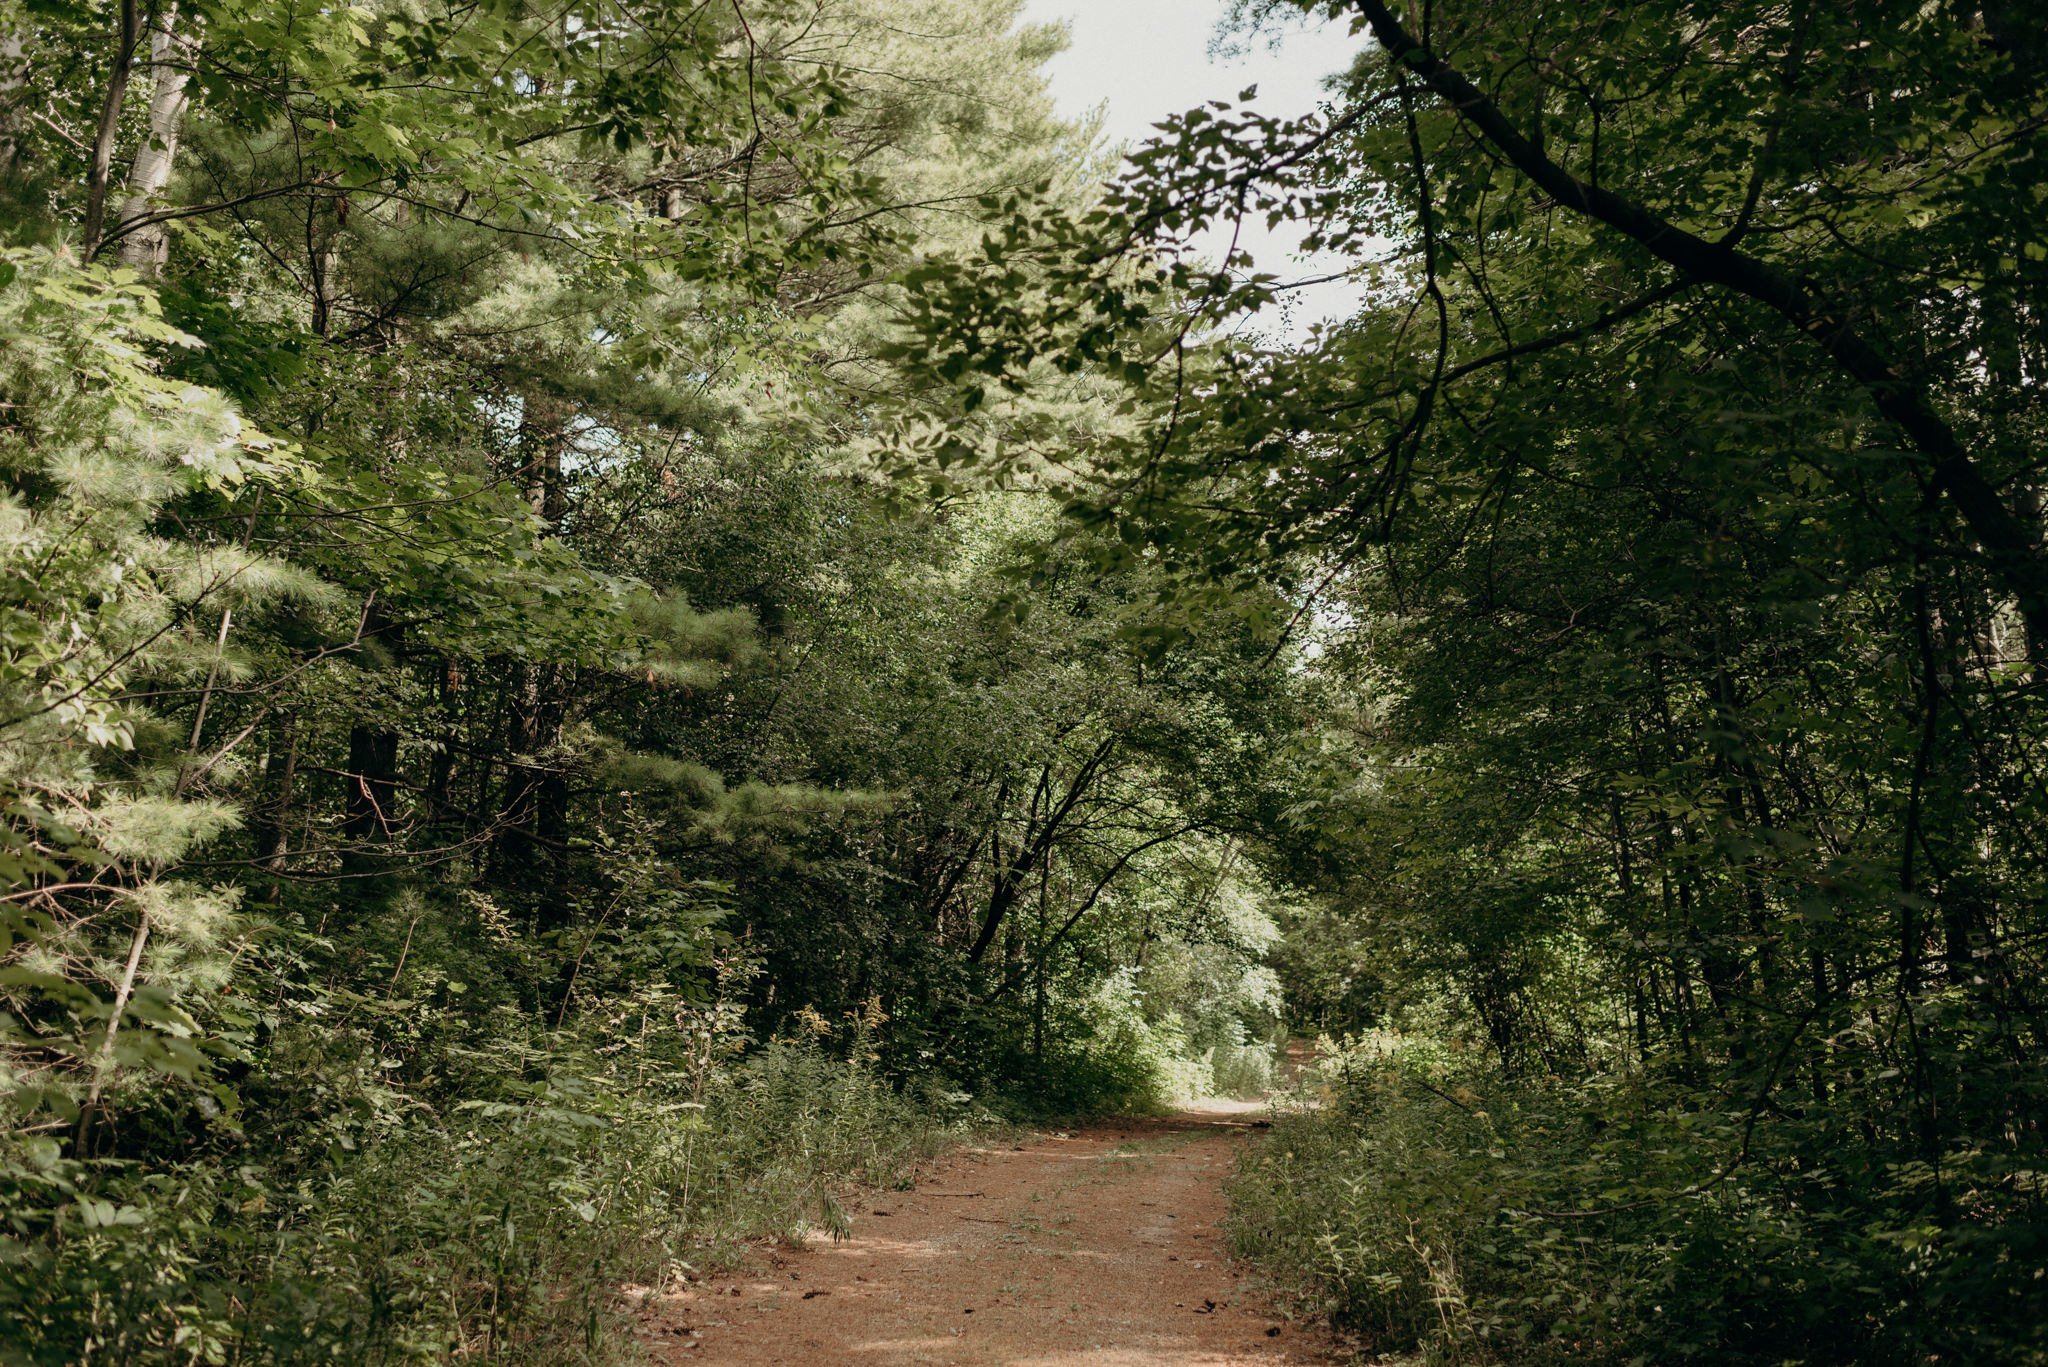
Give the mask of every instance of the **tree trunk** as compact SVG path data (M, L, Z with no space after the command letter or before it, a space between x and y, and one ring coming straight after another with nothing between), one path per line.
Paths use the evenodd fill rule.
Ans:
M542 756L558 743L566 710L562 695L563 670L549 665L522 662L513 668L508 746L511 755L497 851L500 876L508 881L537 884L544 879L565 834L568 790L564 777ZM556 401L529 395L524 400L519 442L520 472L529 504L551 533L560 534L567 510L562 464L569 407Z
M198 52L198 17L189 17L180 32L177 5L171 4L164 7L151 33L151 68L153 80L148 135L137 152L129 177L127 198L123 201L114 229L120 236L119 257L122 264L152 278L160 274L168 256L168 226L160 222L122 229L152 212L170 179L189 102L190 69Z
M308 199L306 210L306 239L309 279L311 287L310 330L323 339L329 335L332 319L333 286L339 263L335 234L329 234L323 241L317 227L319 199Z
M97 254L102 243L106 204L114 149L138 36L137 0L122 0L120 26L87 175L88 197L81 235L81 258L89 263Z
M273 877L268 900L275 903L281 900L282 888L281 878L288 866L290 841L289 832L298 743L298 723L296 717L285 720L279 737L285 748L281 771L277 778L269 821L266 867Z
M440 735L441 743L430 765L425 804L425 822L437 831L458 825L454 796L457 750L462 737L458 718L465 675L459 663L451 658L442 660L440 670L440 713L443 720Z
M394 732L380 727L359 724L350 729L347 805L344 832L357 844L384 843L393 834L399 736Z
M535 664L516 664L510 682L507 777L496 847L499 880L516 884L538 884L548 859L543 828L557 823L543 820L543 810L551 805L547 767L539 756L553 743L549 722L554 710L548 705L546 685L553 671Z
M27 121L29 58L29 45L32 29L27 14L18 11L0 21L0 189L11 189L21 178L21 140Z
M351 726L346 781L346 804L343 831L349 846L342 857L345 871L361 874L375 871L381 862L372 853L374 847L388 843L396 832L399 732L385 725L362 719ZM399 650L401 627L390 622L374 604L365 619L364 637L395 653Z
M526 479L526 494L531 507L552 534L560 535L567 512L566 486L562 472L568 412L563 404L530 396L525 400L520 433L520 454Z

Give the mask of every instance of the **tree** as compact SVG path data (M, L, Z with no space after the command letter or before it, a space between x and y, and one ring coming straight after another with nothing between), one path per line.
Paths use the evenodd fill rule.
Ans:
M1665 1247L1632 1324L1491 1302L1533 1332L1667 1349L1670 1331L1730 1359L1902 1360L1926 1353L2023 1359L2039 1341L2007 1266L2028 1261L2033 1219L1975 1137L2038 1130L2035 970L2042 532L2039 507L2039 47L2013 13L1961 7L1395 7L1323 5L1373 38L1315 116L1290 121L1220 106L1189 112L1134 157L1107 203L1090 214L1020 200L983 255L930 262L900 343L906 362L958 388L963 411L1051 372L1101 367L1124 388L1135 422L1092 443L1071 511L1181 575L1161 598L1203 606L1260 579L1287 592L1370 773L1365 805L1307 810L1331 852L1321 877L1398 1010L1447 998L1508 1079L1582 1078L1588 1143L1639 1116L1720 1113L1728 1124L1669 1150L1617 1137L1615 1175L1661 1151L1701 1164L1615 1199L1533 1195L1528 1239L1603 1231L1628 1250ZM1352 256L1367 303L1298 349L1265 348L1219 326L1277 296L1285 282L1189 260L1179 243L1193 227L1250 213L1303 221L1314 244ZM1686 1279L1734 1234L1710 1190L1783 1223L1763 1279ZM1881 1283L1893 1298L1851 1335L1807 1317ZM1837 1260L1804 1221L1891 1232ZM1536 1248L1502 1215L1493 1248ZM946 449L907 441L905 459L937 466ZM1029 310L1011 304L1016 279L1043 281ZM1925 1259L1891 1253L1910 1226Z

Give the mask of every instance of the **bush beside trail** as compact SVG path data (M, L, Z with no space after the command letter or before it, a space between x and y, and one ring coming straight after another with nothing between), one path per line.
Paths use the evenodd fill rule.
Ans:
M1376 1353L1422 1353L1429 1362L1806 1364L1851 1367L1953 1360L2021 1364L2047 1361L2038 1278L2003 1251L2037 1237L2027 1201L2004 1199L1988 1177L1962 1230L1939 1238L1921 1214L1929 1174L1906 1164L1858 1171L1851 1153L1829 1168L1802 1161L1825 1118L1699 1107L1691 1093L1637 1077L1508 1076L1480 1047L1378 1033L1325 1044L1324 1058L1277 1102L1272 1130L1231 1181L1230 1247ZM1973 1155L1955 1154L1957 1178L1969 1173Z
M128 1363L429 1363L458 1358L539 1364L618 1361L626 1284L665 1285L744 1262L761 1240L793 1242L846 1231L842 1200L851 1190L905 1184L919 1164L998 1124L955 1092L899 1084L876 1072L854 1026L838 1041L813 1035L772 1041L731 1062L693 1071L675 1051L501 1029L471 1049L451 1047L438 1062L461 1074L427 1082L393 1073L370 1039L302 1032L275 1045L272 1062L297 1094L261 1097L298 1121L285 1128L252 1113L242 1150L162 1167L110 1158L89 1166L61 1158L51 1140L17 1147L0 1191L18 1222L42 1212L63 1221L63 1235L46 1243L11 1242L0 1275L0 1316L10 1327L0 1362L69 1363L81 1351Z

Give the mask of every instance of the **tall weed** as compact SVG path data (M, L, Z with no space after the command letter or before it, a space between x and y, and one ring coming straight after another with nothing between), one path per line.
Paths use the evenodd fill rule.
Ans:
M1722 1221L1717 1201L1695 1195L1710 1179L1711 1154L1727 1122L1717 1114L1648 1115L1630 1131L1599 1118L1617 1105L1597 1084L1571 1087L1554 1078L1512 1079L1476 1051L1382 1034L1325 1047L1325 1058L1282 1102L1268 1141L1247 1159L1230 1185L1232 1248L1313 1295L1335 1323L1387 1353L1422 1350L1430 1362L1547 1361L1618 1364L1637 1360L1651 1341L1683 1361L1693 1350L1671 1338L1671 1261L1691 1225Z
M13 1140L0 1175L16 1227L0 1247L0 1363L420 1364L453 1358L548 1365L611 1362L620 1346L621 1284L658 1283L740 1257L746 1240L846 1232L839 1198L851 1185L894 1185L910 1163L946 1148L982 1120L956 1092L900 1089L875 1071L861 1021L839 1033L768 1042L743 1059L693 1071L680 1056L649 1062L598 1039L574 1036L500 1037L465 1059L472 1096L438 1105L389 1086L374 1052L336 1058L330 1034L279 1043L322 1120L315 1143L269 1150L263 1164L198 1160L172 1170L62 1161L48 1139Z
M1279 1103L1270 1138L1247 1158L1230 1184L1232 1250L1307 1293L1338 1323L1383 1352L1421 1352L1438 1363L1714 1364L1718 1367L1858 1367L1929 1362L2043 1363L2042 1296L2037 1268L1982 1251L2022 1245L2041 1227L2012 1220L1945 1237L1926 1215L1935 1193L1930 1169L1900 1162L1860 1168L1847 1151L1822 1167L1800 1126L1825 1117L1772 1115L1734 1100L1705 1106L1699 1093L1635 1076L1507 1076L1477 1050L1379 1035L1326 1047L1326 1061ZM1969 1156L1953 1154L1946 1179L1962 1187Z

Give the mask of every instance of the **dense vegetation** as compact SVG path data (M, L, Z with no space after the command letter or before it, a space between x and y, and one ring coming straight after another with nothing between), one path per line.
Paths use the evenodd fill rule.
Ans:
M2048 1361L2041 653L2048 638L2039 387L2048 359L2048 31L2029 5L1241 3L1230 31L1245 42L1302 11L1352 20L1360 53L1312 116L1210 105L1119 162L1050 111L1038 69L1061 40L1001 2L858 0L440 5L43 0L0 11L0 804L0 1362L615 1361L621 1284L695 1275L751 1238L845 1229L840 1198L977 1127L1262 1088L1282 1029L1327 1035L1325 1059L1233 1185L1233 1241L1382 1351L1504 1361L1814 1363ZM1286 283L1187 248L1197 231L1252 215L1299 222L1362 291L1356 316L1290 341L1268 335Z
M1293 122L1230 106L1191 111L1133 159L1093 216L1020 204L998 260L928 270L912 361L999 392L1086 363L1127 384L1145 421L1094 446L1100 483L1074 496L1076 518L1182 578L1174 606L1204 616L1217 586L1280 584L1322 653L1316 734L1362 763L1354 789L1298 791L1290 819L1318 831L1323 874L1285 954L1299 1010L1357 1037L1321 1112L1293 1122L1240 1184L1239 1241L1320 1282L1333 1309L1387 1343L1552 1360L1860 1363L2040 1361L2048 1351L2048 1208L2043 1205L2043 652L2048 620L2041 500L2048 37L2038 5L1382 3L1300 5L1351 22L1364 48L1319 115ZM1293 220L1357 265L1365 307L1301 347L1260 346L1233 324L1281 286L1173 256L1175 236L1240 214ZM1013 318L995 304L1001 271L1041 270L1050 306ZM1245 3L1244 25L1286 21L1294 5Z
M917 420L914 380L876 357L903 263L964 235L976 195L1087 185L1090 135L1053 120L1036 70L1058 35L1017 26L1013 5L647 6L61 6L14 14L0 323L6 510L4 1156L0 1156L0 1356L9 1361L414 1361L460 1354L553 1363L612 1355L618 1287L717 1264L744 1238L844 1226L836 1195L998 1116L1119 1106L1261 1080L1249 1033L1275 1024L1264 885L1241 851L1277 793L1296 692L1248 627L1147 656L1129 632L1145 577L1047 565L1030 587L1015 577L1056 512L1029 487L967 500L906 498L874 472L873 435ZM1078 425L1114 420L1086 381L1037 402Z

